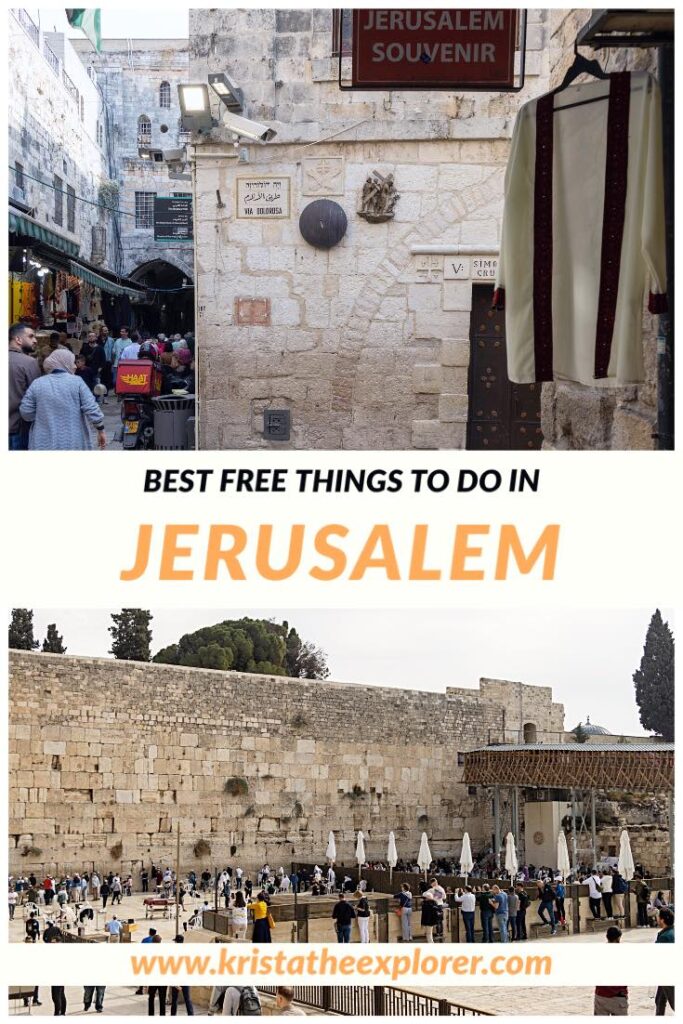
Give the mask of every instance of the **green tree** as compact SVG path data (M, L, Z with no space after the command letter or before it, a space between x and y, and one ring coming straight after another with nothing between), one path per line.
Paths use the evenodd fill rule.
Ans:
M56 624L48 624L47 629L46 636L43 641L42 646L42 651L47 653L60 654L66 653L67 649L63 644L63 636L59 634Z
M227 620L182 636L178 642L159 651L153 658L154 662L168 664L275 675L293 675L304 678L325 678L329 675L324 654L311 644L302 643L295 630L290 630L286 621L280 624L270 620L243 618L236 620Z
M11 615L11 620L8 633L8 645L10 649L23 650L33 650L39 647L39 642L34 638L33 625L33 611L29 609L13 608Z
M572 731L574 738L575 742L580 743L586 743L588 739L588 733L580 722Z
M639 710L641 724L646 730L654 732L665 740L672 742L674 738L674 636L668 624L662 620L661 612L657 608L650 621L639 668L634 673L635 695Z
M151 651L152 632L150 626L152 615L148 610L123 608L121 612L112 614L112 625L108 628L113 641L110 652L116 659L146 662L150 661Z
M302 640L296 630L293 628L288 631L286 642L286 653L285 662L287 674L293 678L324 679L328 678L329 674L325 653L313 644Z

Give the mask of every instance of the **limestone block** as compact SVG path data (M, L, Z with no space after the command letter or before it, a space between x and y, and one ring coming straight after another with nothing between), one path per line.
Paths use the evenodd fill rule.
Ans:
M653 435L656 430L656 417L654 412L628 405L618 406L614 413L610 446L612 450L652 450L655 446Z
M441 363L445 366L468 366L470 359L470 345L469 341L445 340L441 342L440 353Z
M442 369L440 365L436 364L418 364L413 369L413 390L418 393L433 394L439 394L441 390L442 376Z
M412 447L419 449L438 449L440 446L441 434L441 423L437 420L417 420L412 422Z
M450 280L443 281L443 293L442 308L446 311L471 311L472 305L472 286L470 281Z
M452 422L466 422L468 411L468 398L466 394L442 394L439 399L439 420L445 423Z
M61 755L66 753L66 741L58 741L46 740L43 744L43 750L46 755Z
M459 335L464 338L469 337L469 314L461 312L442 311L438 306L432 311L417 311L415 323L415 337L419 339L444 338L452 338Z

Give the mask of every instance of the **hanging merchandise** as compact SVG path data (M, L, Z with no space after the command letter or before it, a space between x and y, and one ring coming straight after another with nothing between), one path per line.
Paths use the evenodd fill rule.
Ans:
M648 308L654 314L667 310L660 89L650 74L622 72L605 75L597 63L578 56L559 89L523 105L517 117L506 175L504 219L494 305L505 309L509 379L516 384L567 379L585 384L623 385L644 380L642 317L645 292L650 289ZM570 80L587 71L598 80L566 88Z

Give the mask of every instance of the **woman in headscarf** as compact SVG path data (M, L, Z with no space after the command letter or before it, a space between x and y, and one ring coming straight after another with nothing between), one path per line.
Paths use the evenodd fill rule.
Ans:
M72 352L66 349L57 349L44 360L43 367L46 375L33 382L24 395L19 410L22 418L31 424L29 438L29 450L89 450L94 447L91 426L97 431L97 443L100 450L106 447L103 413L84 381L75 374L75 358Z

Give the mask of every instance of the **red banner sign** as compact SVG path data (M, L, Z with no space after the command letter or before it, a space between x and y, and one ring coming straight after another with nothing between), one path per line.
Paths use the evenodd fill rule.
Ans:
M353 64L352 83L354 87L432 88L449 87L498 88L511 87L514 83L514 61L517 33L517 10L440 9L383 9L367 8L353 11Z

